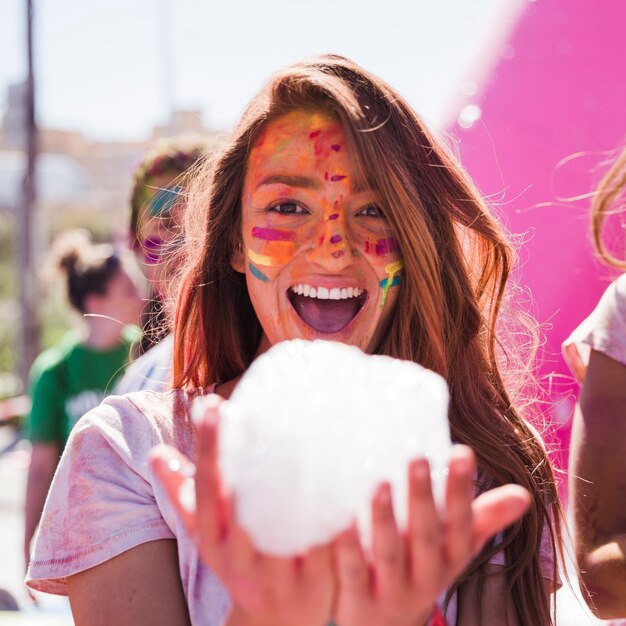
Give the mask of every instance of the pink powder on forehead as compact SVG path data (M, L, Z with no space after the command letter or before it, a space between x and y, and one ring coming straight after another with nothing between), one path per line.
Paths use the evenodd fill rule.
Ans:
M337 213L335 213L328 216L328 220L331 221L335 220L339 218L339 214Z
M348 177L346 176L348 175L334 175L330 177L330 181L333 182L338 182Z
M342 241L342 239L341 235L334 235L330 237L330 242L334 244Z
M340 144L332 144L331 147L332 150L336 152L339 152L341 148Z
M333 258L339 258L343 256L344 256L345 252L344 250L339 250L332 253L332 255Z
M321 132L321 129L317 129L319 130L311 131L313 132L309 133L309 138L312 139L313 139L319 136Z

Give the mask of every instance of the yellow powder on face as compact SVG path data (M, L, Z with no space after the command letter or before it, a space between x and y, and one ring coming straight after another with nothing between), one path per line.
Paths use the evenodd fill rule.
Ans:
M260 254L251 249L248 250L248 256L251 261L257 265L267 267L271 267L285 265L290 261L293 256L295 249L295 243L286 241L273 241L267 243L265 247L266 254Z
M381 307L385 305L389 288L392 286L394 279L396 273L400 271L404 268L404 263L402 259L396 261L389 264L385 267L385 272L387 273L387 277L381 284L383 291L381 301Z

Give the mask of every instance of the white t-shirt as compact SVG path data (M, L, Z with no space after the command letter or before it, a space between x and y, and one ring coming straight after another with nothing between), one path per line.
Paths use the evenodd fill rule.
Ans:
M128 366L122 378L115 387L115 395L123 395L131 392L144 390L159 391L167 391L173 358L173 334L171 333Z
M610 284L593 311L571 334L562 346L564 358L579 383L583 382L591 350L596 350L626 365L626 272Z

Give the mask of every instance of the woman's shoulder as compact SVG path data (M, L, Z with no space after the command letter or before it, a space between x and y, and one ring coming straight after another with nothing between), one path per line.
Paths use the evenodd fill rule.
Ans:
M80 344L80 340L77 334L73 331L66 334L59 343L43 350L36 358L33 363L30 374L31 380L44 374L48 374L56 370L65 363L69 356Z
M101 404L84 415L77 423L72 431L68 445L75 446L93 445L93 439L103 439L116 449L127 450L130 454L137 455L142 449L147 455L152 447L163 444L174 446L184 454L190 454L193 446L193 431L190 412L192 403L195 398L206 393L202 388L189 391L177 389L164 392L143 390L122 395L107 396Z
M563 343L562 347L564 359L580 383L584 378L591 350L599 351L622 363L626 363L626 272L613 281L605 290L593 311L571 334Z
M619 304L621 312L626 315L626 272L622 274L611 284L610 289L613 288L615 291L615 295Z

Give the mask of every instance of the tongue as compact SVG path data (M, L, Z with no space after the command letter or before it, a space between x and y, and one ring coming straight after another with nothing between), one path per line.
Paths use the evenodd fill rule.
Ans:
M329 333L334 333L343 329L355 317L359 310L360 306L357 298L350 298L343 300L322 300L314 298L306 297L302 295L292 294L291 301L294 308L304 322L318 332Z

